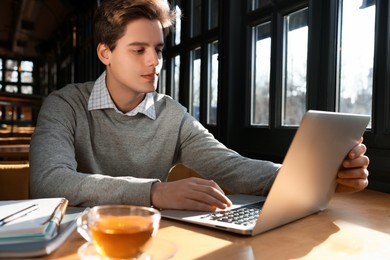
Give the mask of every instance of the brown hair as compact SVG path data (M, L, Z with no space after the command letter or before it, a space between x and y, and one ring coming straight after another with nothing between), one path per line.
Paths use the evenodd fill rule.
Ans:
M125 31L127 24L132 21L137 19L144 18L151 20L159 20L163 28L164 35L168 35L169 29L173 24L176 16L175 12L171 10L167 0L104 0L96 11L94 19L94 36L97 44L101 43L107 45L110 50L114 50L118 39L122 37Z

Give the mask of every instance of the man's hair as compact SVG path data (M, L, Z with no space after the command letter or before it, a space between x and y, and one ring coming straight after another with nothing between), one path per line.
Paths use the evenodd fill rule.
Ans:
M110 50L114 50L119 39L124 35L127 24L132 21L143 18L150 20L159 20L163 29L164 35L168 34L170 28L174 23L176 16L175 12L171 10L167 0L104 0L97 9L94 18L94 37L97 45L98 43L105 44Z

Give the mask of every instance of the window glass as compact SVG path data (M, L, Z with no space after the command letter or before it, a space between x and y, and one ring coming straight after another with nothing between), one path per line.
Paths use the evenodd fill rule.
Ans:
M270 5L271 4L271 0L252 0L251 3L251 9L252 11L263 7L267 5Z
M18 82L18 71L12 71L8 70L6 71L5 72L5 81L10 82Z
M218 90L218 40L208 45L209 65L208 92L208 114L207 123L211 125L216 125L217 121L217 112Z
M18 91L18 87L15 85L6 85L5 87L5 91L11 93L17 93Z
M252 51L252 67L251 71L255 72L251 76L251 125L269 125L269 106L270 80L271 46L271 23L268 22L252 28L252 40L253 38Z
M172 61L172 70L171 70L173 73L171 83L172 81L171 87L172 87L171 91L171 95L175 100L179 101L179 89L180 71L180 56L178 55L174 57Z
M308 40L308 9L306 8L290 14L284 17L284 53L283 86L282 119L282 126L298 126L306 110L306 82L307 62Z
M217 27L218 26L219 12L219 4L218 6L219 0L209 0L209 24L208 29L212 29Z
M27 71L32 72L33 70L33 62L29 61L21 61L21 70L23 71Z
M23 85L25 86L21 86L21 93L24 94L33 94L33 87L29 85Z
M201 68L201 50L199 47L198 49L192 50L191 53L191 65L192 63L191 70L192 68L191 75L191 93L190 112L195 118L199 120L200 116L200 90Z
M166 68L165 70L166 63L167 62L163 61L163 65L161 70L160 73L159 77L158 86L159 93L167 94L166 93Z
M181 43L181 18L182 14L180 1L176 1L177 4L175 6L176 16L173 33L174 40L174 44L177 45Z
M3 85L0 90L11 93L15 93L32 94L33 92L33 87L34 79L33 75L34 63L31 61L27 61L23 60L21 61L9 59L4 60L4 67L3 64L3 60L0 59L1 63L0 64L0 81L2 81ZM3 84L5 83L12 83L10 84ZM22 89L22 88L23 86L26 86Z
M18 62L15 60L6 60L5 80L5 81L10 82L18 82Z
M6 69L11 70L18 70L18 62L15 60L6 60Z
M259 8L261 1L262 0L252 0L251 10L255 10Z
M338 111L342 112L364 114L371 115L372 109L372 94L373 72L374 42L375 36L375 1L363 1L349 0L343 0L341 12L341 32L339 60L340 61L339 68L340 77L339 84L339 90Z
M201 24L202 14L201 16L202 10L202 6L201 4L202 0L192 0L191 3L191 16L192 20L191 25L191 35L192 37L197 36L201 33Z
M33 83L33 77L32 72L21 72L21 82L24 83Z

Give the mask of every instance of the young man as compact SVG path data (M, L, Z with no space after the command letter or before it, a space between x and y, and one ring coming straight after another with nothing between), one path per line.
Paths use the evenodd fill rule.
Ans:
M49 95L42 106L31 144L30 162L31 166L31 193L33 197L66 197L71 205L90 206L101 204L133 204L168 208L202 210L211 210L229 207L231 203L220 187L235 193L266 194L271 186L280 166L271 162L255 160L243 157L220 143L178 103L169 97L155 92L161 67L165 33L172 23L174 16L165 0L112 0L103 2L97 11L95 22L95 35L98 43L97 54L107 70L94 82L69 85ZM368 167L369 160L365 155L366 147L360 143L349 153L338 173L338 191L358 191L367 187ZM173 182L165 182L170 169L177 163L182 163L198 172L206 179L191 178Z

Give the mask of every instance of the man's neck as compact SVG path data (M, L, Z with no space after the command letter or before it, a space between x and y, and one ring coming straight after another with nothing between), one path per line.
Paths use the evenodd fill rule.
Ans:
M118 110L124 113L130 112L131 111L139 105L144 99L146 95L145 93L139 93L138 95L134 95L132 98L130 95L119 95L113 96L110 91L110 88L109 91L110 95Z
M116 85L115 87L116 82L110 82L109 77L107 73L106 80L106 85L111 98L119 111L126 113L131 111L139 105L144 99L146 95L146 93L144 93L136 92L126 86Z

